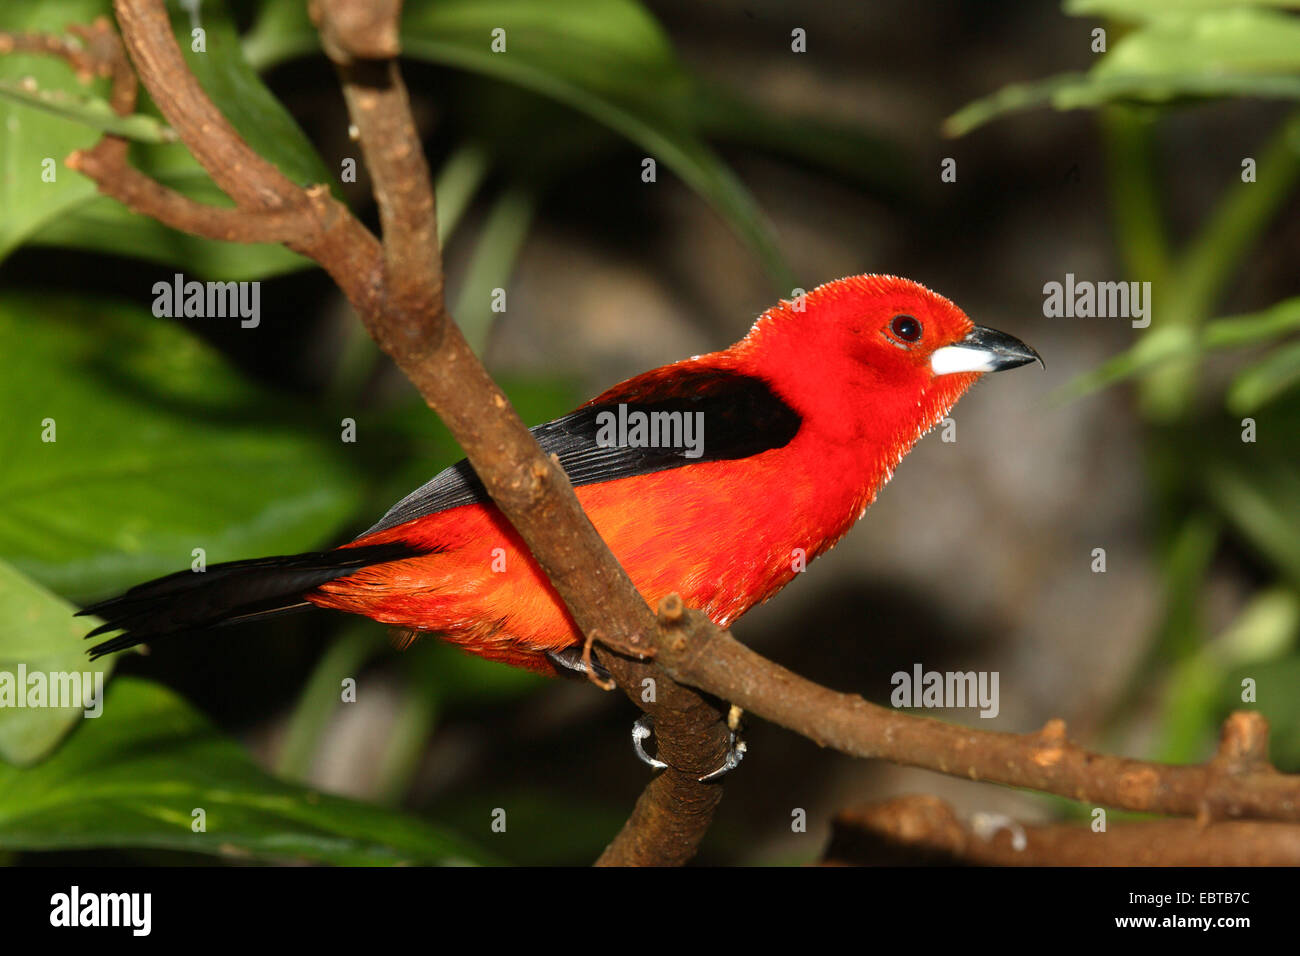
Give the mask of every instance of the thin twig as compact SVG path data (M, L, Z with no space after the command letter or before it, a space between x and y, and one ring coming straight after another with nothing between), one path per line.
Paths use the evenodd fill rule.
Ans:
M1025 825L998 815L979 814L963 821L949 804L935 797L912 795L838 813L833 823L831 838L822 862L833 864L883 865L928 863L1020 866L1300 866L1300 824L1278 822L1231 821L1206 824L1185 820L1106 823L1104 830L1088 824Z

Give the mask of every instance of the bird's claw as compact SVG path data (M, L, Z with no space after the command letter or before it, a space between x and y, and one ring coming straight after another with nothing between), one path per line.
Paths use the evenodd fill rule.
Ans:
M736 730L730 731L729 749L722 765L710 773L698 778L700 782L711 782L720 778L740 765L747 750L746 744Z
M648 754L644 748L644 741L653 736L654 719L650 714L644 714L633 724L632 735L633 748L639 759L653 769L658 770L666 768L668 764ZM699 778L699 782L712 782L720 778L740 765L747 750L747 746L736 730L732 729L730 733L729 749L723 763L715 770Z
M594 654L589 656L590 668L583 656L583 651L581 647L572 647L557 651L548 651L545 655L556 669L557 675L570 676L589 676L590 672L602 680L608 680L610 676L609 671L595 658Z
M643 742L653 736L653 718L648 714L644 714L634 722L632 730L632 741L634 750L639 759L653 769L666 769L667 764L649 755L644 749Z

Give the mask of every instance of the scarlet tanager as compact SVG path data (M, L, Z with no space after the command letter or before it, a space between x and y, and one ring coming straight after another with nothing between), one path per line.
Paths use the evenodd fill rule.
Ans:
M862 515L905 454L982 374L1040 361L1036 352L1010 335L977 326L953 303L908 279L868 274L834 281L764 312L744 339L727 349L667 365L618 384L570 414L531 429L544 451L558 455L588 516L651 605L673 591L724 628L789 583L806 563L833 546ZM551 674L576 666L583 637L516 532L492 503L470 465L461 460L397 503L370 530L335 550L231 562L159 578L84 610L105 620L88 637L121 629L122 633L91 648L95 657L172 635L318 606L360 614L414 633L429 632L483 657Z

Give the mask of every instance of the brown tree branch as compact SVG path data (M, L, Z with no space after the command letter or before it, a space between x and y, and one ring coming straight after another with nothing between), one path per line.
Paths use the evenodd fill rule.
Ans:
M390 320L386 329L401 332L400 340L389 343L414 364L438 345L448 323L443 296L443 279L432 181L410 107L408 94L394 58L398 53L396 26L401 3L358 3L353 0L311 0L310 12L320 31L325 50L337 67L346 103L370 174L382 228L386 311L401 317L400 326ZM383 59L372 59L374 47L390 48Z
M287 242L302 234L302 216L298 210L251 212L237 208L218 207L196 201L167 187L128 164L125 140L106 138L93 148L74 152L66 160L67 166L108 187L103 190L135 212L152 218L172 228L205 238L250 243Z
M383 286L387 293L382 313L362 320L456 437L492 497L524 539L582 632L600 633L608 646L638 654L656 625L652 612L583 512L561 467L543 453L444 310L434 191L397 64L363 61L378 10L354 12L358 0L318 0L311 8L342 78L346 101L373 181L384 233ZM679 864L693 856L721 797L721 787L701 783L698 778L721 764L729 739L718 705L673 681L649 663L607 655L604 664L630 699L655 717L659 759L670 765L644 791L631 818L597 862L604 864ZM349 32L362 23L360 38ZM394 18L399 5L387 4Z
M1204 824L1188 820L1112 823L1102 833L1080 824L1026 825L999 816L981 815L962 821L950 805L936 797L912 795L842 812L836 816L823 863L846 865L933 864L963 864L1023 866L1300 866L1300 825L1280 822L1233 821Z
M656 662L678 681L706 691L817 742L853 756L882 759L962 777L1033 789L1093 804L1212 820L1236 817L1300 822L1300 775L1280 774L1267 761L1267 721L1256 712L1238 712L1225 723L1218 753L1204 765L1168 765L1090 752L1067 739L1064 722L1054 719L1037 733L1017 734L972 729L871 704L859 696L835 692L805 679L749 650L697 611L684 611L675 595L661 606Z

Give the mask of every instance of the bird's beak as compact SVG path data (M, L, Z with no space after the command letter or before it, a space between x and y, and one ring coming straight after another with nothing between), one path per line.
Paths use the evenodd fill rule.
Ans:
M1043 367L1043 361L1036 351L1015 337L992 329L976 326L967 336L957 343L937 349L931 355L931 367L935 376L959 372L994 372L1017 367L1037 361Z

